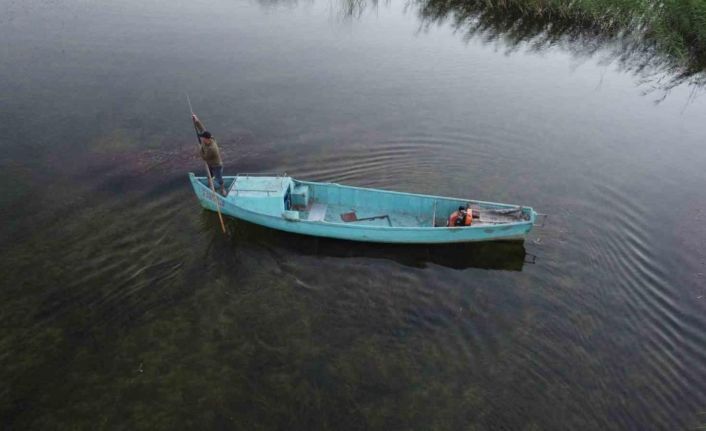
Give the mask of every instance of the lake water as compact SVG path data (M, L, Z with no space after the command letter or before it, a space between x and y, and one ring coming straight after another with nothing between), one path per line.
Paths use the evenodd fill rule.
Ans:
M414 1L366 4L323 1L164 0L107 2L69 0L0 0L0 323L0 416L4 429L687 429L706 425L706 101L698 89L682 84L665 93L659 88L669 77L654 74L648 79L610 61L613 47L608 43L589 56L580 41L558 41L538 48L530 42L510 43L502 33L465 31L464 22L428 20ZM201 210L188 182L187 171L200 172L185 94L221 145L227 172L287 172L296 178L529 205L549 216L545 228L535 228L526 242L453 247L393 247L313 239L280 233L230 219L224 236L215 215Z

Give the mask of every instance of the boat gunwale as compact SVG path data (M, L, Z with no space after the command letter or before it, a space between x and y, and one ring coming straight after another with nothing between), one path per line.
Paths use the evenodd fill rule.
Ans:
M401 195L453 201L458 201L476 203L480 204L497 206L501 207L514 208L518 207L529 210L533 213L535 212L533 208L529 206L516 204L511 204L460 198L454 197L433 195L396 191L384 189L369 188L363 187L344 185L338 183L326 182L317 182L300 180L290 177L294 181L299 183L308 184L330 186L368 191Z

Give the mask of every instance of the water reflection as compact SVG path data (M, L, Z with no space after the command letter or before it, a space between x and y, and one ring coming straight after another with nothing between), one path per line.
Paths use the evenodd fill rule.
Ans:
M501 41L505 49L509 52L520 49L539 51L558 46L580 58L600 55L603 63L616 63L621 70L634 74L648 90L661 90L667 92L678 85L685 84L699 88L705 84L706 52L698 35L698 26L689 24L679 28L669 24L669 18L677 19L677 14L686 14L693 21L692 13L676 8L669 9L661 13L670 18L648 16L649 11L632 10L629 4L607 12L601 21L574 6L566 6L566 11L554 10L548 5L508 1L430 0L415 0L410 3L410 9L415 10L421 21L421 26L424 30L437 25L449 24L467 40L480 40L486 43ZM368 2L361 0L344 0L341 7L343 12L351 16L360 16L367 7L378 7L378 2Z
M454 269L466 269L471 268L512 271L522 271L525 262L531 262L533 257L527 254L522 241L513 241L436 245L407 245L360 243L356 242L305 236L278 231L241 221L230 220L229 227L233 246L240 248L251 248L256 245L264 246L276 253L291 254L291 258L301 255L340 258L358 258L391 260L403 265L418 268L423 268L430 264L438 265ZM211 213L203 212L203 222L207 225L215 221Z

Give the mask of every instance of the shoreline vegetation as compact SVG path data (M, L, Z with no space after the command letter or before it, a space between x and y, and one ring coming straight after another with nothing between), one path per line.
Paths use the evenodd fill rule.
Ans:
M468 40L476 38L489 43L501 39L511 50L526 46L535 51L558 45L579 56L604 55L608 61L616 61L621 68L637 75L646 83L652 83L656 89L668 90L683 83L698 87L706 85L706 0L442 0L409 0L408 6L416 9L424 28L448 22ZM377 0L345 0L344 11L350 16L359 15L369 6L377 7Z
M487 41L499 36L512 47L526 42L533 48L540 49L557 44L566 44L570 50L579 54L593 54L605 47L623 68L644 76L666 73L672 75L666 82L658 79L660 88L668 89L685 82L700 85L706 83L704 72L706 68L706 0L482 0L416 0L421 19L427 24L450 20L457 30L463 30L468 37L478 36Z

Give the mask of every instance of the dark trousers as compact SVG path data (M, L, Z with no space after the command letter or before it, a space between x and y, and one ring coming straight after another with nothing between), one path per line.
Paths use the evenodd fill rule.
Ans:
M223 187L224 183L223 176L222 178L223 167L221 166L212 166L208 165L209 171L214 183L214 186L217 190Z

